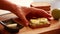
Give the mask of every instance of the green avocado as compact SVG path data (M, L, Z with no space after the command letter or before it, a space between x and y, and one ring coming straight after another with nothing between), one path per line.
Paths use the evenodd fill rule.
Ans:
M60 17L60 9L53 9L52 11L52 15L54 19L58 20Z

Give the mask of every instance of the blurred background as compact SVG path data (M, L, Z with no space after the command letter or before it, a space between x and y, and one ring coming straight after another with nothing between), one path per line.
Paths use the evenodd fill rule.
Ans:
M25 6L30 7L30 4L33 2L49 2L50 3L52 8L60 8L60 3L59 5L60 1L60 0L7 0L10 2L15 4L19 6ZM0 15L8 13L11 13L9 12L4 10L0 10ZM4 11L4 12L3 13L3 11Z

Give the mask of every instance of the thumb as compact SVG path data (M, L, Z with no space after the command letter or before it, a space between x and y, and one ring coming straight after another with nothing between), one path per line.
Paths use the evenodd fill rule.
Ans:
M16 18L12 20L14 20L14 21L23 26L28 26L29 22L28 24L28 21L24 20L23 21L19 18Z

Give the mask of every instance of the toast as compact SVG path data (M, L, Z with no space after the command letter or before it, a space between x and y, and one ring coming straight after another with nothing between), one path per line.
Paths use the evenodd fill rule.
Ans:
M31 18L29 27L33 29L38 28L46 27L50 26L50 22L46 19L48 18L40 18L36 19L32 19Z
M51 6L50 3L46 2L33 2L29 5L32 7L39 8L40 9L44 9L45 11L49 11Z

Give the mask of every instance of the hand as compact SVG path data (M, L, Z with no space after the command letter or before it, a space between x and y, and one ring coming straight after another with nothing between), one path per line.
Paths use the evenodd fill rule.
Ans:
M18 23L24 25L24 26L28 26L30 22L29 21L30 19L35 18L45 17L46 18L49 20L49 18L52 16L50 15L45 11L44 10L31 7L21 7L20 10L21 10L23 15L24 15L24 21L22 18L18 19L20 18L15 19Z

